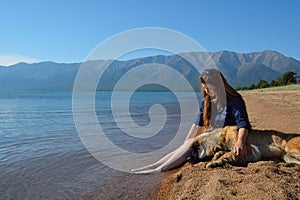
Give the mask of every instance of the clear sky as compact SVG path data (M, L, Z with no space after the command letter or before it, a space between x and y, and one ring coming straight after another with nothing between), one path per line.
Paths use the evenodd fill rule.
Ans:
M83 61L92 49L111 36L130 29L146 27L161 27L175 30L187 35L197 41L209 52L225 50L240 52L254 52L266 50L275 50L287 56L300 60L300 1L296 0L201 0L24 0L0 0L0 65L6 65L20 61L30 62L49 61L69 63Z

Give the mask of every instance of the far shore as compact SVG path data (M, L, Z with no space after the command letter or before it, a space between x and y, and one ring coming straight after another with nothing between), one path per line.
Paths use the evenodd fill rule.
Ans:
M248 90L241 90L238 92L259 92L274 91L290 91L299 90L300 92L300 83L296 84L286 85L285 86L271 87L258 89Z

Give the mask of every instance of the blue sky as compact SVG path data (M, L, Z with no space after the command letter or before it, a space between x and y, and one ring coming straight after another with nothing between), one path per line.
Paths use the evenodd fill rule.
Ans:
M27 0L0 0L1 35L0 40L0 65L6 65L10 63L22 61L29 62L50 61L69 63L83 61L91 51L100 43L114 35L130 29L146 27L159 27L171 29L182 33L194 39L208 51L216 51L227 50L239 52L256 52L268 49L277 51L287 56L300 60L300 28L299 24L300 14L300 1L294 0L255 0L249 1L241 0L132 0Z

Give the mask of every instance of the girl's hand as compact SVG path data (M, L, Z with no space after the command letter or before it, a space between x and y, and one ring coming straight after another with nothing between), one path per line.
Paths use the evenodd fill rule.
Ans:
M248 134L248 130L244 128L240 128L239 130L238 139L236 143L233 148L234 153L236 154L238 159L242 159L246 157L247 155L247 149L246 142Z
M237 141L237 142L234 146L233 150L239 160L245 158L247 155L247 149L246 144L240 141Z

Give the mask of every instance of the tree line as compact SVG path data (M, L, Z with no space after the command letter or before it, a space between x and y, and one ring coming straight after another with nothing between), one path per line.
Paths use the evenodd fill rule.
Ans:
M251 86L247 87L238 87L235 89L240 90L245 90L258 89L272 87L283 86L291 84L295 84L300 83L300 79L299 76L296 76L296 73L291 71L287 71L289 72L285 72L282 76L275 80L272 80L269 84L268 82L264 80L260 80L257 84L252 84Z

